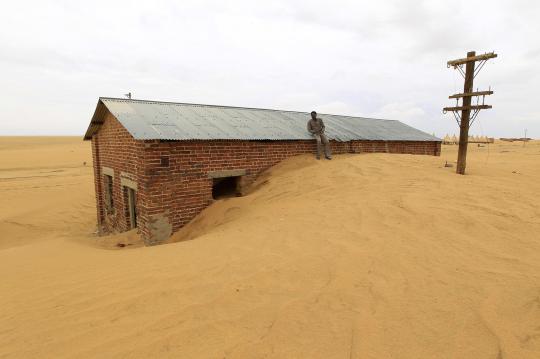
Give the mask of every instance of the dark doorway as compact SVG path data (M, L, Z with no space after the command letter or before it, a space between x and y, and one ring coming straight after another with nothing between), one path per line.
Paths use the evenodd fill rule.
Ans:
M214 178L213 180L212 195L214 199L218 199L232 197L240 196L241 194L239 190L239 184L240 176L236 176L234 177L228 177Z
M127 206L128 224L131 229L136 228L137 226L137 222L136 201L136 192L133 188L125 187L127 192Z
M109 175L104 175L105 197L104 195L105 201L105 206L108 213L113 213L114 209L113 190L113 177Z

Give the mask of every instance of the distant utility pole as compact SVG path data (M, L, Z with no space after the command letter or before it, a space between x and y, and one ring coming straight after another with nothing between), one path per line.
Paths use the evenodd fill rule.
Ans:
M466 58L448 61L447 66L458 70L465 80L463 93L460 93L449 96L449 99L456 99L456 107L443 107L443 114L451 110L460 128L460 133L458 155L458 161L456 171L459 174L465 174L467 148L469 128L476 118L480 110L493 108L492 106L484 104L485 96L493 94L492 90L484 91L473 91L473 83L474 79L484 65L486 61L497 56L494 52L488 53L481 55L476 55L475 51L469 51ZM477 105L471 105L472 97L476 97L477 101ZM482 96L482 104L479 103L479 96ZM459 107L459 99L462 98L462 105ZM476 62L480 62L478 67L475 69ZM465 71L463 71L463 65L465 65ZM461 116L458 114L461 110ZM471 118L471 110L473 113Z

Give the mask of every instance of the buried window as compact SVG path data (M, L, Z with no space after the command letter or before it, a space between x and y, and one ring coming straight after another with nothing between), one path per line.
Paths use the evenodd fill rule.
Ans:
M124 194L126 201L126 211L125 211L127 222L128 227L132 229L137 227L137 223L136 192L134 189L124 186Z
M113 194L113 177L109 175L104 175L104 181L105 193L104 197L105 201L105 205L107 212L112 213L114 209Z
M212 195L214 199L218 199L238 196L242 195L239 189L239 185L241 176L232 176L234 177L229 177L213 178Z

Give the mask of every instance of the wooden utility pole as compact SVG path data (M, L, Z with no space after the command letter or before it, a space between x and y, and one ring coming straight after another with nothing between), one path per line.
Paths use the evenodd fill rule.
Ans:
M452 66L460 71L465 80L463 93L451 95L449 99L456 99L456 106L452 107L445 107L442 112L452 111L460 128L460 133L458 155L458 159L456 173L465 175L467 148L468 144L469 130L470 126L474 121L480 110L493 108L492 106L484 104L485 96L493 94L493 91L473 91L473 83L475 77L488 59L498 57L494 52L476 56L475 51L469 51L466 58L448 61L448 67ZM473 96L477 98L477 105L471 105ZM479 104L479 96L482 96L482 105ZM477 69L475 66L476 62L481 62ZM462 106L459 106L459 99L462 98ZM461 69L465 63L465 72ZM461 117L457 114L461 110ZM471 120L471 111L474 113Z
M465 174L467 152L470 122L470 114L471 96L463 97L463 106L460 124L460 133L457 166L456 173L461 174ZM471 93L473 89L475 62L471 61L466 63L464 89L463 93ZM475 51L467 52L467 57L473 57L476 55Z

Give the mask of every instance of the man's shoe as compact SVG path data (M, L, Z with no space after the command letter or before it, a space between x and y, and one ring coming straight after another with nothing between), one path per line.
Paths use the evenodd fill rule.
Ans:
M332 157L326 156L325 158L328 160L332 160Z

